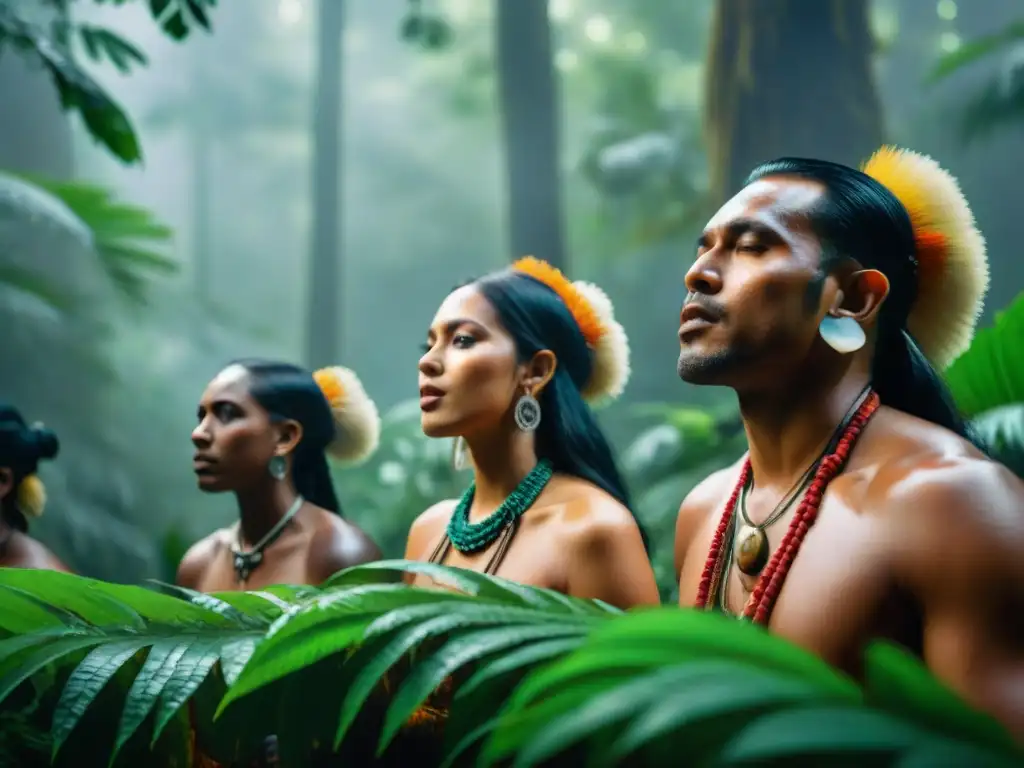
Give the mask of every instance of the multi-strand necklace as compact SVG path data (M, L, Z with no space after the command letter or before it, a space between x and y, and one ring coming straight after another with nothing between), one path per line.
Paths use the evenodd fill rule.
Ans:
M252 549L243 552L241 540L241 525L239 524L232 550L234 568L238 582L245 582L251 574L262 562L264 558L264 550L277 540L287 524L295 517L304 502L304 498L299 495L285 514L260 540Z
M469 522L469 513L475 494L475 484L471 485L464 493L447 526L447 537L460 553L469 554L481 551L491 545L507 527L515 523L535 502L553 475L552 464L546 460L541 460L526 476L497 509L481 521L475 523Z
M739 479L713 537L712 544L702 575L695 606L704 609L712 607L718 597L726 605L728 579L733 558L752 550L756 556L765 548L756 537L758 532L763 536L769 520L778 519L793 501L785 501L792 494L794 498L808 478L813 477L786 532L774 553L759 572L759 577L740 617L762 624L767 624L782 584L807 532L816 520L825 489L844 466L864 427L881 404L877 393L868 388L857 399L837 429L823 454L794 487L796 491L787 495L769 518L758 527L751 525L741 502L752 479L752 471L749 457L744 463ZM733 518L738 507L745 523L738 533L743 536L734 547L733 540L737 538ZM746 555L747 566L752 569L759 557ZM749 532L752 527L757 533Z

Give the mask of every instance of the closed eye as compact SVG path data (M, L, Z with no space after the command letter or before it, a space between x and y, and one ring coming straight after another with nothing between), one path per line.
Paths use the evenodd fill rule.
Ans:
M736 252L740 253L763 254L769 250L768 246L753 244L741 244L736 247Z

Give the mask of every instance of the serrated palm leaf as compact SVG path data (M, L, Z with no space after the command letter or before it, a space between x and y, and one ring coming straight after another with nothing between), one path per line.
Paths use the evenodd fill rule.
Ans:
M229 675L236 674L249 658L254 646L282 610L274 601L254 596L233 605L214 596L185 593L186 600L135 587L109 584L68 574L22 571L0 572L0 616L7 617L6 625L23 628L26 611L47 616L41 629L0 641L0 702L42 667L74 658L75 652L90 651L75 666L61 692L53 720L54 751L59 750L112 676L117 674L138 651L149 651L130 688L126 683L114 755L129 741L147 715L155 710L154 744L218 661Z
M192 645L191 641L160 640L153 644L144 663L133 681L128 693L118 728L115 745L115 753L120 750L147 717L177 668L177 664Z
M185 601L136 586L112 584L67 573L21 569L0 569L0 587L12 587L55 608L65 610L96 626L138 626L138 619L172 625L202 625L217 624L230 628L230 621L198 606ZM0 625L4 622L7 609L3 589L0 593Z
M909 724L885 714L861 708L823 707L791 709L764 715L734 730L735 735L720 755L726 763L762 765L774 761L817 759L819 764L829 764L831 758L859 759L861 764L868 764L870 760L890 759L924 744L933 737Z
M233 702L266 685L294 673L331 655L343 653L362 640L366 627L386 611L421 602L435 604L466 599L461 595L412 589L400 584L367 584L325 593L284 614L272 625L222 702L217 712L218 717Z
M642 735L648 739L687 724L690 730L703 728L709 719L725 717L733 722L752 712L797 702L819 704L830 699L814 686L764 673L747 665L718 662L692 663L659 669L645 675L611 681L604 691L593 695L583 706L577 706L575 698L562 694L545 700L543 719L524 712L522 718L509 718L506 722L521 730L517 737L521 739L524 726L531 721L539 727L516 754L514 764L518 768L540 764L577 744L596 737L607 740L613 732L618 733L623 722L654 714L660 716L658 731L648 728ZM646 742L633 737L618 741L619 753L633 751ZM611 751L603 751L594 762L600 765L617 765L619 760ZM696 733L676 733L678 743L693 743ZM494 736L496 745L501 745L503 727ZM491 759L507 756L488 750ZM665 705L670 698L676 706L669 711ZM697 754L691 749L689 755L696 760Z
M715 737L710 726L721 723L730 735L734 725L728 715L738 709L745 711L756 711L781 704L799 704L822 700L821 692L805 683L778 678L774 679L766 687L754 687L749 684L758 682L760 676L753 674L740 681L742 688L738 689L734 681L727 679L710 679L700 687L675 690L649 703L647 709L635 717L621 734L608 755L612 762L624 760L652 743L671 735L681 741L679 730L685 726L690 727L688 745L696 758L700 744L720 746L720 739ZM693 738L693 726L700 730L699 738Z
M539 625L535 626L525 625L473 631L449 639L428 657L416 662L399 689L387 713L381 736L380 751L384 750L419 705L450 676L462 670L469 664L513 648L520 650L533 647L539 642L555 640L580 642L589 630L588 626Z
M74 670L63 689L55 711L52 733L52 751L55 756L75 726L103 688L125 663L145 646L145 640L129 639L105 644L92 649Z
M993 749L1017 751L1016 743L1003 727L991 717L968 706L954 693L937 679L916 659L903 650L889 643L878 642L869 647L865 661L865 694L869 704L908 718L925 727L953 738L987 746Z
M687 609L652 609L631 614L597 628L578 651L562 661L533 674L518 688L510 702L510 707L515 708L559 690L598 671L613 669L640 671L662 664L677 663L688 659L744 661L805 679L840 695L854 695L858 687L818 658L758 627L715 614Z
M495 624L501 628L491 633L476 632L478 643L490 643L498 650L519 644L518 637L529 639L532 634L544 637L544 630L556 630L564 633L584 630L588 626L580 622L567 625L548 614L539 619L538 612L501 605L491 605L467 602L442 607L442 611L427 613L415 610L429 606L415 606L409 609L392 611L374 622L366 629L365 638L372 639L388 634L389 640L384 647L365 660L353 658L350 663L361 665L360 673L346 693L335 745L340 743L363 703L379 680L401 659L428 640L471 628ZM444 673L444 668L459 657L435 656L414 664L410 687L401 689L388 713L381 741L382 750L413 711L450 673ZM460 651L465 654L472 645L463 644ZM543 622L531 627L530 620ZM397 620L383 623L395 615ZM464 663L475 658L471 653Z
M526 586L500 578L469 570L440 565L434 563L402 560L391 560L371 563L353 567L338 573L324 584L324 588L335 588L352 584L395 579L396 575L408 573L426 575L439 584L476 597L540 608L565 609L575 612L594 613L607 611L592 602L570 598L551 590Z
M512 672L519 672L546 662L550 662L564 656L581 646L581 637L571 636L538 643L513 651L493 660L487 665L479 670L460 687L456 694L456 699L467 696L474 692L481 686L497 677Z

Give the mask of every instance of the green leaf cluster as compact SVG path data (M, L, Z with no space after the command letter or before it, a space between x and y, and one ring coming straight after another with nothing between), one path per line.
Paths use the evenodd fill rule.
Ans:
M994 325L978 331L970 346L945 372L945 378L961 412L970 419L978 440L992 457L1007 466L1018 476L1024 478L1024 344L1024 292L1005 309L997 314Z
M75 43L79 42L86 56L99 63L108 62L124 75L148 63L145 53L133 43L112 30L92 25L74 23L66 4L55 4L52 22L44 26L24 14L24 5L8 0L0 0L0 47L8 47L29 58L41 62L57 90L64 111L77 112L91 136L126 165L142 161L142 150L133 125L121 106L76 60L73 52ZM184 40L197 27L210 31L209 11L216 5L216 0L146 0L152 20L169 36L176 41ZM98 4L124 5L132 0L93 0Z
M669 608L621 612L608 606L471 572L431 564L391 561L344 570L319 588L274 588L258 592L206 595L175 589L169 594L62 574L0 569L0 712L33 725L5 733L0 749L48 750L60 760L75 739L88 738L89 756L124 765L152 746L147 765L187 765L186 747L194 736L203 752L226 764L254 757L270 732L278 737L283 765L309 765L316 755L336 754L348 764L460 764L532 766L565 757L598 767L636 759L647 765L702 765L775 763L927 765L938 756L954 755L978 765L1015 765L1024 757L1001 727L963 702L933 678L919 662L891 645L875 644L866 655L864 684L857 684L805 651L756 627L713 614ZM429 730L424 743L409 718L447 683L453 687L443 732ZM449 589L412 588L401 579L418 573Z

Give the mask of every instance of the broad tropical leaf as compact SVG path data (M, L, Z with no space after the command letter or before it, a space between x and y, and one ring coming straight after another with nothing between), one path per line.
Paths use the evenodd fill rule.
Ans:
M63 182L27 175L24 179L63 202L92 233L94 249L106 274L122 296L135 304L145 304L147 284L156 276L169 276L177 273L180 267L178 262L162 250L171 242L172 231L145 209L118 201L110 191L99 186L81 182Z
M282 609L276 602L252 593L239 602L258 601L261 609L248 613L215 595L190 596L184 600L137 587L114 585L67 574L0 568L0 628L17 633L0 642L0 703L43 668L66 665L71 668L53 716L52 749L57 753L109 682L139 656L146 659L131 677L111 753L113 757L130 740L151 711L156 711L152 740L154 744L218 662L228 671L243 667L255 645ZM27 621L36 622L37 632L24 633Z
M930 75L930 80L934 82L943 79L964 68L1003 50L1007 47L1024 41L1024 21L1018 21L1008 25L998 33L980 37L962 44L957 50L942 56Z
M986 449L990 457L1002 463L1019 477L1024 479L1024 401L1018 404L999 407L986 412L971 421L972 426L978 439Z
M755 626L705 612L665 608L623 613L600 603L578 600L475 573L435 565L394 561L348 569L319 589L278 587L258 592L205 595L166 586L174 596L62 574L0 571L0 660L0 700L19 701L17 712L37 723L43 712L56 712L46 746L62 758L89 738L87 754L101 756L155 745L172 765L182 751L190 715L203 751L226 763L250 758L265 734L277 733L285 764L308 764L311 756L330 749L346 764L368 764L376 758L432 762L424 742L408 741L411 714L450 683L453 689L444 737L449 766L476 755L479 764L529 766L565 756L597 767L637 759L650 766L678 765L682 753L694 764L811 760L863 765L878 757L924 767L938 756L961 755L973 765L1015 765L1024 757L999 725L965 705L908 655L883 644L870 649L862 687L816 657ZM38 732L19 720L0 741L0 751L38 744ZM410 572L423 573L447 589L408 587L395 578ZM109 739L83 728L85 723L109 722Z
M873 652L867 686L864 690L812 655L754 626L702 612L662 609L635 613L612 621L592 632L577 651L532 673L515 690L504 709L487 728L491 733L482 749L482 765L496 765L510 759L517 768L538 765L555 758L611 767L633 757L648 765L677 765L683 753L688 763L701 764L735 761L818 759L823 764L837 758L864 764L878 754L890 758L935 753L944 744L985 756L992 764L1009 765L1022 756L1004 731L989 718L974 712L931 678L918 662L882 648Z
M1024 346L1019 342L1024 336L1024 292L1004 310L997 314L994 326L979 330L969 348L945 370L945 378L959 408L964 415L972 417L1001 406L1024 402Z

